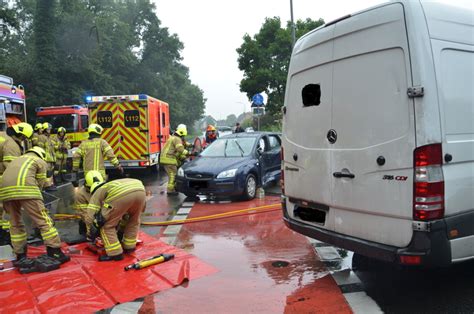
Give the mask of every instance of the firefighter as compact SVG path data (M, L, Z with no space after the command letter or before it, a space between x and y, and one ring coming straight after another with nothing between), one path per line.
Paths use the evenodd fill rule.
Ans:
M58 128L57 136L54 140L56 159L55 171L54 173L56 177L58 182L67 182L65 175L67 171L66 168L66 163L68 155L68 150L72 147L69 141L66 137L66 130L63 126Z
M20 123L7 128L6 132L0 132L0 182L7 166L15 159L19 157L23 154L23 148L22 144L24 140L30 138L33 133L32 127L27 123ZM8 230L10 229L10 225L9 221L3 218L3 206L0 201L0 245L8 243L10 238Z
M43 135L43 123L36 123L35 127L34 128L35 133L34 131L32 138L31 136L31 145L34 146L39 146L39 137L42 133Z
M86 235L86 228L85 219L91 195L90 189L94 181L99 182L104 182L105 180L102 175L99 171L92 170L87 173L85 177L85 181L83 186L78 190L75 196L75 203L74 207L77 213L81 218L79 222L79 234Z
M123 260L123 252L130 253L135 250L140 223L140 217L146 206L146 195L144 186L140 180L127 178L106 182L98 176L92 178L93 182L90 189L91 195L86 215L86 222L88 233L88 238L93 241L99 234L104 244L106 255L99 256L99 261ZM118 241L117 228L124 215L128 215L128 219L124 228L122 242Z
M205 147L206 147L217 139L217 135L216 128L212 125L208 125L208 126L206 130L205 143Z
M46 158L45 160L47 164L47 170L48 182L45 191L56 191L57 189L53 179L54 169L56 161L55 148L55 144L51 136L52 125L47 122L43 122L43 130L42 134L38 136L38 146L44 149L46 153Z
M81 159L83 164L84 176L86 176L89 171L96 170L100 172L105 179L106 177L104 159L108 159L123 175L123 169L120 164L112 149L106 140L99 138L103 131L103 128L97 124L92 124L88 126L89 139L82 142L76 151L73 156L73 171L78 172Z
M41 231L41 235L47 250L47 255L58 260L62 263L69 261L69 257L64 254L60 248L61 243L58 232L54 225L45 208L41 191L47 184L46 168L48 167L45 161L47 156L45 150L36 146L26 152L26 154L12 161L5 171L0 188L0 200L3 202L5 210L10 216L11 230L10 228L12 246L18 262L27 257L27 235L24 224L21 217L21 209L23 209Z
M187 134L187 130L186 125L180 124L172 135L167 141L161 154L160 155L160 162L163 166L168 176L167 195L177 195L178 193L175 189L176 182L175 179L178 168L181 166L185 159L189 156L189 152L185 148L183 141L184 138Z

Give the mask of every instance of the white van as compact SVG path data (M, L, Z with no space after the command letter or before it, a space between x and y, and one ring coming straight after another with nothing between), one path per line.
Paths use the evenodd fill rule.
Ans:
M299 39L294 48L290 64L283 114L283 204L284 220L288 227L307 236L377 259L409 265L443 266L474 258L474 11L431 1L410 0L389 2L342 18L318 28Z

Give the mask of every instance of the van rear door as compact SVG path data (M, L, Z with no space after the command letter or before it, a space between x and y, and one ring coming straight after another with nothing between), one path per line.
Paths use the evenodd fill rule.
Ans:
M411 85L411 66L403 6L399 2L368 11L336 24L334 33L333 98L331 128L337 137L331 147L332 202L330 208L336 232L371 241L401 247L408 245L412 237L413 154L415 148L414 113L413 100L407 96L407 90Z

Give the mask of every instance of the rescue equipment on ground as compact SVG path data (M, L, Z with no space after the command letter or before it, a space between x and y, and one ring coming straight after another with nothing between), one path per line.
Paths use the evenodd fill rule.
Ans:
M141 260L135 263L129 265L124 268L125 272L126 271L133 269L138 270L147 267L165 262L170 260L174 258L174 254L160 254L147 259Z

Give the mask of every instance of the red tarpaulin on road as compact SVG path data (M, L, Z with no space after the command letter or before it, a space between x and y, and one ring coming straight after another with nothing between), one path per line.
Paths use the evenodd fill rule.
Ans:
M136 252L121 261L107 262L98 262L95 254L86 249L86 244L73 245L71 247L77 249L79 253L71 254L71 261L62 265L60 269L46 273L19 274L16 270L0 273L0 313L24 312L35 313L93 312L111 307L118 303L128 302L147 295L177 286L185 281L199 278L217 272L215 268L201 261L196 257L145 234L141 233L139 238L143 241L143 245L138 246ZM170 261L140 270L124 271L124 266L134 263L137 259L144 259L161 253L174 254L175 258ZM36 256L45 253L45 248L29 248L29 256ZM66 250L70 246L64 246L62 250Z

